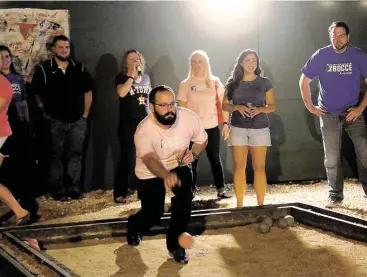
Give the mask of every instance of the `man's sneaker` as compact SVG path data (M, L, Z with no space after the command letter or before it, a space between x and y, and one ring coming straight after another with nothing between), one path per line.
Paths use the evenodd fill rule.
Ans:
M178 263L185 264L187 264L189 260L189 258L187 254L186 253L185 249L181 248L177 248L179 249L174 250L171 252L169 252L171 257L173 257L174 261Z
M225 198L230 198L233 197L229 194L223 189L219 189L217 193L217 197L220 198L227 199Z
M326 207L335 207L339 205L341 205L341 204L343 200L343 199L339 197L335 197L329 196L328 200L328 204L327 202Z
M141 235L139 234L129 234L128 232L127 237L127 241L129 245L134 246L138 246L140 243L142 239Z
M75 189L71 189L68 191L68 195L71 199L78 200L79 200L83 198L83 193L78 189L73 188Z
M69 201L72 199L64 192L60 193L53 193L52 196L55 201Z

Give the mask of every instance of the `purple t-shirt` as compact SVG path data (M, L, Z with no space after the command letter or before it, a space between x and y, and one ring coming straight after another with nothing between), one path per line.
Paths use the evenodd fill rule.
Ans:
M360 86L361 78L365 79L367 76L367 55L360 49L349 44L344 53L336 53L331 45L320 49L313 54L302 69L302 73L307 77L311 79L319 78L319 90L318 105L327 112L333 115L339 115L344 112L350 107L357 105L360 99Z

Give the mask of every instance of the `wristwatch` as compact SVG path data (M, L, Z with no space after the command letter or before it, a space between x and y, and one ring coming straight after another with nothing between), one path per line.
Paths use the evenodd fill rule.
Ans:
M223 125L227 124L225 125L230 125L229 122L223 122Z
M131 76L126 76L128 80L130 77L133 81L135 79Z
M197 153L193 152L192 153L192 154L194 158L194 160L197 160L199 156Z

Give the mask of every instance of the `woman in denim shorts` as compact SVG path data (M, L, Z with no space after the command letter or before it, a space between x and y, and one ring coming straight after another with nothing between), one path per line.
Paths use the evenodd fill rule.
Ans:
M234 170L234 185L237 202L237 207L242 207L246 181L245 170L247 162L247 157L249 150L252 157L252 163L254 171L254 187L257 197L258 205L263 205L267 183L265 169L265 164L267 147L271 145L268 116L267 114L275 111L275 98L271 82L266 78L260 76L261 70L259 66L259 59L258 55L255 51L248 49L241 53L227 82L225 94L223 101L223 110L231 112L231 128L229 138L229 142L232 147Z

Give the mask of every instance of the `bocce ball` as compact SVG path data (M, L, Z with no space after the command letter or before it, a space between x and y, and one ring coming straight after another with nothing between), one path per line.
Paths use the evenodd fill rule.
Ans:
M288 226L293 227L295 224L295 220L293 216L289 215L288 215L284 217L286 220L288 224Z
M266 225L272 226L273 224L273 219L271 217L267 217L261 222L268 224Z
M258 230L260 233L265 234L269 232L271 227L268 224L263 221L264 222L261 222L258 226Z
M184 232L180 234L178 241L180 246L185 249L190 248L192 247L194 242L193 238L189 233L185 232Z
M288 223L286 219L282 217L283 218L279 218L277 221L277 227L282 229L286 229L288 227Z

